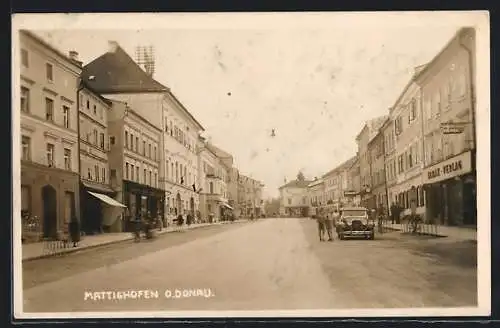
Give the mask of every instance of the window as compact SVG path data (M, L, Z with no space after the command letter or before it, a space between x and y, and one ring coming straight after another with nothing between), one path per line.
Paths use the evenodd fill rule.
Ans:
M402 117L399 117L395 119L395 133L396 135L400 135L401 134L403 130L402 121Z
M135 170L134 169L134 165L131 165L131 180L134 181Z
M166 164L166 177L168 180L169 176L169 162L167 159Z
M95 128L93 131L93 133L94 145L98 145L98 132Z
M128 133L129 132L125 131L125 148L128 148Z
M157 173L155 173L154 176L154 185L156 188L157 184Z
M106 182L106 168L102 168L102 182Z
M407 162L406 160L407 164L407 165L409 169L413 167L413 146L411 146L410 149L409 148L407 155L408 153Z
M31 213L31 190L30 186L22 185L21 188L21 209L22 211L27 213Z
M31 140L30 138L26 136L22 136L21 149L22 147L21 152L22 160L29 161L31 158Z
M53 81L53 65L49 63L46 63L46 77L48 81Z
M146 154L146 143L144 140L143 142L142 153L144 157Z
M154 156L153 154L153 160L156 160L156 156L157 150L156 145L154 148L154 154L153 152Z
M95 172L96 181L99 181L99 166L97 165L94 166Z
M90 102L87 98L86 105L87 109L90 109Z
M52 122L54 121L54 102L53 100L49 98L45 98L46 119L46 120Z
M27 113L29 113L30 109L30 91L29 89L25 87L21 87L21 111Z
M146 184L147 180L147 171L145 168L143 171L143 183Z
M411 122L416 119L417 113L416 99L412 99L409 106L409 121Z
M152 183L152 172L150 169L149 174L149 185L153 184Z
M68 106L64 106L63 104L63 123L65 128L70 128L70 108Z
M92 180L92 176L90 166L87 170L88 174L88 180Z
M140 167L136 166L136 174L137 182L139 182L140 178L139 172L139 168Z
M210 194L213 194L214 193L213 186L213 182L210 182L209 185L209 190Z
M135 148L136 146L135 151L138 152L139 152L139 139L140 138L136 137Z
M151 144L148 144L148 157L151 158Z
M127 162L126 165L125 178L128 179L129 177L129 165Z
M110 136L110 144L113 145L115 144L115 137L114 136Z
M435 117L439 117L441 113L441 97L440 90L437 90L435 94L434 93L434 98L433 109L434 113L433 113Z
M172 123L170 120L170 135L173 136L173 130Z
M97 107L95 103L93 106L93 111L96 116L97 113Z
M46 147L47 164L49 167L53 167L55 163L54 164L55 147L54 145L49 143Z
M29 66L29 62L28 51L25 49L21 49L21 62L22 66L26 67L27 69Z
M64 168L67 170L71 170L71 150L66 148L64 150Z
M102 120L103 118L103 113L104 111L102 107L100 107L99 112L99 116Z
M103 150L105 148L105 144L104 142L105 138L104 133L100 133L100 146Z
M134 138L133 134L130 134L130 149L133 150L134 150Z
M397 159L398 163L398 173L402 173L404 171L403 162L403 156L401 155L399 155Z

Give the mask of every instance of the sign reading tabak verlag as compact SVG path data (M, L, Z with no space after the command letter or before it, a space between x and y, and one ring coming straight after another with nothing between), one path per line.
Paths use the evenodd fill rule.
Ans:
M426 183L432 183L441 181L456 177L470 172L472 168L472 160L471 153L472 152L468 151L439 163L430 167L426 169L424 175L424 179L426 179Z
M440 124L440 127L442 134L448 135L449 134L459 134L463 133L468 122L444 122Z

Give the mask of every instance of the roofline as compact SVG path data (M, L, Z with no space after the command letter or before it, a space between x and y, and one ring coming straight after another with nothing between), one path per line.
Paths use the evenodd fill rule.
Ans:
M388 120L386 117L386 121L385 119L383 123L377 130L376 128L376 133L369 141L367 145L369 146L369 145L373 143L376 138L382 134L382 128Z
M352 156L347 160L343 162L333 169L324 174L322 177L323 178L332 174L339 170L343 169L347 169L353 165L351 165L348 167L349 162L355 160L356 156Z
M179 106L180 104L181 109L185 111L188 115L195 123L201 130L201 131L205 131L204 127L199 123L196 119L187 109L182 103L175 95L170 89L167 89L167 93L170 95L171 95L175 102L177 102Z
M451 45L454 41L459 39L462 34L472 29L475 30L475 28L473 27L463 27L456 31L452 38L450 38L448 42L445 45L432 59L419 73L415 75L415 79L417 79L421 78L424 74L425 73L430 70L430 66L434 65L441 56Z
M67 55L34 33L29 30L25 29L21 29L18 33L23 34L29 37L43 46L47 48L63 58L75 67L76 67L80 70L82 70L82 66L81 64L77 64L76 62L81 63L81 62L73 60Z
M131 89L124 91L126 90L108 90L104 89L100 92L103 94L125 94L144 93L164 93L168 91L168 89L161 90L157 89Z
M365 120L365 124L364 124L362 129L361 130L357 135L355 140L358 141L359 141L360 137L363 132L367 127L367 123Z
M106 103L110 106L112 105L112 101L111 100L104 97L98 92L96 91L91 87L89 85L85 80L81 79L81 82L84 88L85 89L89 91L99 98L101 100Z

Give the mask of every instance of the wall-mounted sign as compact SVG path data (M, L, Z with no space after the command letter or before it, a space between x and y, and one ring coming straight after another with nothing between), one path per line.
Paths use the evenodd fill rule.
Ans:
M424 173L424 177L425 183L432 183L441 181L445 180L468 173L472 170L472 160L471 153L472 152L468 151L437 164L430 167L426 169Z
M449 134L459 134L463 133L467 124L470 124L467 122L444 122L440 124L441 133L446 135Z
M358 192L354 191L344 191L344 197L347 197L354 196L358 195Z

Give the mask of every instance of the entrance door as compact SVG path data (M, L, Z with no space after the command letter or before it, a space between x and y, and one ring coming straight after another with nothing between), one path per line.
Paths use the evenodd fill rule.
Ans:
M51 185L47 185L42 188L43 217L43 236L46 238L55 238L57 234L57 196L56 191Z
M177 193L176 198L176 204L177 202L176 207L177 211L176 215L182 214L182 202L181 197L179 193Z
M190 199L190 209L191 215L193 215L194 217L195 209L194 199L192 196Z

